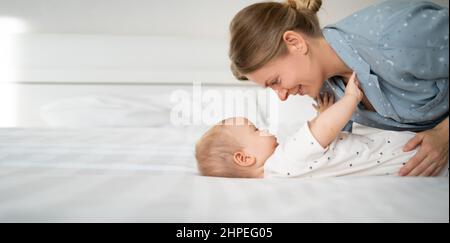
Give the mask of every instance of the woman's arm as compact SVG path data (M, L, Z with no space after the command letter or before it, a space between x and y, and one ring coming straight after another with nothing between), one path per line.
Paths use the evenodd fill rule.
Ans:
M338 135L348 122L357 106L362 99L363 95L361 90L358 88L359 82L356 78L356 74L354 72L346 87L345 94L340 100L333 105L327 109L321 112L316 118L309 122L309 126L312 134L320 144L324 148L328 146Z

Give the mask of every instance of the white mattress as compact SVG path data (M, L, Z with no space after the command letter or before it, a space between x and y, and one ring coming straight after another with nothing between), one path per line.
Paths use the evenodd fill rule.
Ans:
M200 129L187 128L162 127L158 128L141 128L67 129L0 129L0 166L12 168L65 168L73 171L89 169L94 169L107 171L111 170L130 171L138 172L142 171L197 174L193 156L194 152L193 144L199 135Z
M245 180L201 177L197 175L193 154L193 145L203 129L161 128L125 128L68 130L56 129L0 129L0 222L7 222L212 222L449 222L449 178L408 178L376 177L311 179Z

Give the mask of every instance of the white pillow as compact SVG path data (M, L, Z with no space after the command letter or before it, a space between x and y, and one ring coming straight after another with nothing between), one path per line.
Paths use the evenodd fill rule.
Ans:
M169 102L165 102L159 97L132 97L106 96L95 96L72 98L57 101L42 107L40 111L41 117L49 126L66 127L147 127L162 126L170 124L170 111Z

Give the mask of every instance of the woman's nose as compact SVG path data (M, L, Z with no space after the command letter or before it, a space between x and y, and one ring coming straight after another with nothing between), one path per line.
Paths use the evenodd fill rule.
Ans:
M288 91L283 89L279 89L281 90L275 90L275 91L277 94L280 100L283 101L287 100L287 99L289 95Z

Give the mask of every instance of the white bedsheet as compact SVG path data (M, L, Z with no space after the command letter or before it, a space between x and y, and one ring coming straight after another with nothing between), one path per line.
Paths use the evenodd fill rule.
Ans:
M168 126L156 128L137 128L71 129L0 129L0 166L4 167L25 168L64 168L74 170L92 169L105 170L144 171L197 174L194 157L194 144L200 133L201 129L187 128L176 128Z
M404 178L382 177L353 178L246 180L201 177L197 175L193 154L193 145L203 129L182 129L167 127L163 129L94 129L72 130L48 129L0 129L0 222L118 222L329 222L449 222L449 178Z

